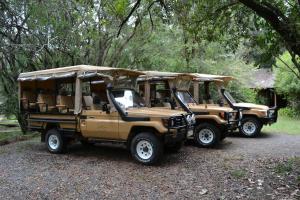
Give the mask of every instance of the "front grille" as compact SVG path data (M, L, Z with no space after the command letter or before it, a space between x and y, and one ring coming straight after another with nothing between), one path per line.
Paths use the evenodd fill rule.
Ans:
M184 117L182 116L178 117L173 118L174 123L174 127L183 126L185 125Z

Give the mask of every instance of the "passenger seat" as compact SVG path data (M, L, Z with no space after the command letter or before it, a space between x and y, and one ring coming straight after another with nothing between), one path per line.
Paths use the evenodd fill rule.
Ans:
M68 96L62 95L58 95L57 98L57 103L56 107L58 108L59 112L63 113L74 112L74 96Z
M55 96L53 95L48 94L44 94L40 93L38 96L38 101L37 103L39 107L40 111L41 112L45 112L52 111L56 109L55 102Z
M87 110L92 110L93 108L93 100L92 96L83 96L83 108L85 108Z
M30 91L25 91L25 89L22 93L21 104L22 102L22 108L26 110L35 108L36 104L35 101L36 103L36 99L34 94Z

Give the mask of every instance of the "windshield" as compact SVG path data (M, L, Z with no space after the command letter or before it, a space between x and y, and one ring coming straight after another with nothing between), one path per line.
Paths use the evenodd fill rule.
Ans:
M135 108L144 107L145 105L143 98L139 95L136 91L128 89L119 89L121 90L116 90L112 91L112 93L116 101L121 107L122 109Z
M196 102L192 97L188 91L177 91L176 94L181 101L186 105L191 104L196 104Z
M224 95L226 99L230 101L232 103L238 103L236 101L231 95L228 91L224 91Z

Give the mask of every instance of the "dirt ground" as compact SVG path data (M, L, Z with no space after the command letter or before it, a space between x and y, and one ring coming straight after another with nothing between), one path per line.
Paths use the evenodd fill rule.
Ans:
M207 149L195 147L192 143L187 144L178 154L166 154L161 164L157 166L144 166L135 162L127 151L123 149L104 146L97 146L89 148L85 148L78 144L71 146L67 154L57 155L48 153L44 144L40 142L38 138L6 145L0 147L0 199L120 199L300 199L300 136L280 134L263 134L260 138L252 139L233 136L226 138L220 146L214 149Z

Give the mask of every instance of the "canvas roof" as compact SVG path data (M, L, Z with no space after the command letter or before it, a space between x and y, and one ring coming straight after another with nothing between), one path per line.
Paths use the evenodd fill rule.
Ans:
M205 74L197 73L193 73L193 76L194 74L197 78L197 80L204 81L208 80L209 82L209 80L213 81L217 81L220 80L226 82L230 82L228 81L235 79L231 76L216 75L210 74Z
M192 74L186 73L167 72L155 71L144 71L145 75L142 75L139 80L152 80L159 79L157 80L166 79L173 79L177 77L188 77L193 78L196 77Z
M56 68L44 70L42 70L30 72L21 73L18 78L19 81L34 80L44 80L60 78L71 77L79 76L83 77L95 75L106 77L110 76L127 75L132 76L136 76L144 74L143 72L120 68L115 68L102 66L80 65L76 65L78 66L73 66Z

